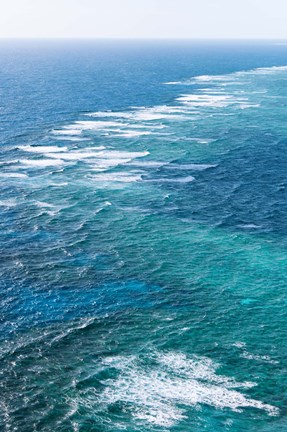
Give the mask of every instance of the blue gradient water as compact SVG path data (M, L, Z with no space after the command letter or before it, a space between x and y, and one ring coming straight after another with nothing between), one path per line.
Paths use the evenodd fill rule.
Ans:
M286 270L287 66L287 45L275 42L253 43L185 42L27 42L6 41L0 45L0 184L1 261L0 360L0 428L4 431L96 431L100 432L137 431L252 431L273 432L286 431L286 330Z

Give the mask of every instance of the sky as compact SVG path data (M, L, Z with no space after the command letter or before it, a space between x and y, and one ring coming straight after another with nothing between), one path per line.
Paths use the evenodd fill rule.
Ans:
M287 39L287 0L0 0L0 38L139 38L192 39L214 39L218 38L231 39Z

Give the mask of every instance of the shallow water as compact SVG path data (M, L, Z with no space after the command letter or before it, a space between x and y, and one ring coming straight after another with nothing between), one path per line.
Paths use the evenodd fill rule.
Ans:
M286 430L286 167L287 47L283 45L169 42L163 43L114 43L110 42L30 43L5 42L0 46L1 68L1 196L0 203L1 243L0 424L4 431L191 431L263 431L274 432Z

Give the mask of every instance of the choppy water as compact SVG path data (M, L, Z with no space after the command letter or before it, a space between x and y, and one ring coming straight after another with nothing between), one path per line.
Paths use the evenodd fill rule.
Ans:
M274 432L286 430L286 329L286 270L287 66L287 46L272 44L239 45L174 43L158 44L85 43L25 45L9 42L1 45L1 149L0 156L1 210L0 423L3 431L201 431L251 431Z

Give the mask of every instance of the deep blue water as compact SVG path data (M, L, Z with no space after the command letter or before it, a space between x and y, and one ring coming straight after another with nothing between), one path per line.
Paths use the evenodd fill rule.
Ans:
M95 431L99 432L138 431L246 431L279 432L287 430L286 367L287 350L286 273L287 65L287 45L279 42L101 41L1 41L0 46L0 213L0 287L1 306L0 313L0 428L4 431Z

